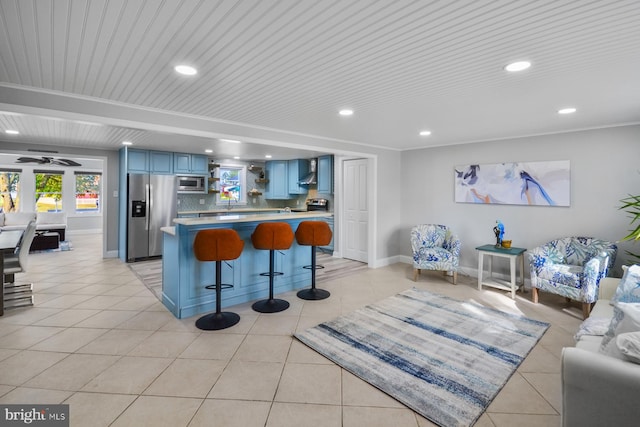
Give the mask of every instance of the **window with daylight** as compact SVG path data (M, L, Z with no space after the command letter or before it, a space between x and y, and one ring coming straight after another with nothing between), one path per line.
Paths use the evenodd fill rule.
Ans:
M19 212L19 193L20 177L21 169L0 169L0 212Z
M230 206L246 204L246 167L244 166L221 165L219 169L219 176L220 178L219 185L218 204Z
M35 196L36 212L55 212L62 211L62 180L64 172L62 171L52 171L34 170L35 178Z
M75 172L75 196L76 204L75 209L76 213L85 213L89 212L96 213L100 212L101 177L101 173L97 172Z

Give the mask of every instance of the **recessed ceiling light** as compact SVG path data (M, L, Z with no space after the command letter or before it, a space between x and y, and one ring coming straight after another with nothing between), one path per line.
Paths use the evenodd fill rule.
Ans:
M265 158L272 158L272 155L265 155Z
M205 153L213 153L213 150L211 149L205 149Z
M354 114L353 110L349 109L343 109L339 111L339 114L342 116L350 116Z
M240 159L240 158L241 157L237 156L232 157L237 160Z
M124 141L123 140L122 145L128 146L132 145L132 142L128 141Z
M420 136L427 136L431 135L431 131L425 130L421 131L419 133Z
M10 129L5 130L5 133L8 134L15 135L19 134L19 131Z
M504 67L505 70L511 72L515 72L522 71L528 69L531 65L531 63L527 61L517 61L519 62L514 62L509 64Z
M576 108L570 107L566 108L563 108L557 111L559 115L560 114L571 114L576 112L577 111Z
M233 143L237 143L238 144L242 142L238 140L228 139L220 139L221 142Z
M197 74L197 70L193 67L186 65L181 64L174 67L174 70L178 73L184 75L191 76Z

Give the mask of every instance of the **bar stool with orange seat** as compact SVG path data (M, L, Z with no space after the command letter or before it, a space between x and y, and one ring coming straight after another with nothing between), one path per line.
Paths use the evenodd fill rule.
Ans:
M295 234L298 245L302 245L311 246L311 265L307 265L302 268L311 269L311 288L302 290L297 293L298 298L309 300L320 300L328 298L331 295L328 291L316 288L316 269L324 269L324 266L316 264L316 247L328 245L331 241L332 237L332 232L328 224L323 221L302 221L297 228Z
M275 272L274 269L275 250L285 250L290 248L294 239L294 233L289 224L284 222L266 222L258 225L252 234L251 238L254 248L261 250L269 250L269 273L260 273L260 276L269 276L269 298L265 300L260 300L252 305L253 310L263 313L274 313L286 310L289 306L289 302L281 299L275 299L273 294L274 290L274 277L284 274L281 272Z
M234 260L240 256L244 247L244 242L235 230L231 229L211 229L199 231L196 235L193 246L194 254L197 259L202 262L216 261L216 266L215 285L209 285L204 287L207 289L215 289L216 293L216 309L215 313L208 314L201 317L196 321L196 327L203 330L218 330L227 328L237 324L240 320L240 316L232 312L222 312L221 307L221 291L234 286L227 284L222 284L222 277L221 273L222 261Z

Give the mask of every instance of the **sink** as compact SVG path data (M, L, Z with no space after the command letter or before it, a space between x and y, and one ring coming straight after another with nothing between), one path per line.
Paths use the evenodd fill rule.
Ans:
M218 215L217 218L222 220L226 220L239 219L240 217L240 215Z

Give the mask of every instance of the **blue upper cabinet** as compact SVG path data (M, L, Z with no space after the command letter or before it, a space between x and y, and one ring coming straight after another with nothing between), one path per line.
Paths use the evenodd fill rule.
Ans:
M127 172L132 173L149 173L149 152L145 150L128 149L127 147L126 151L127 159Z
M303 178L308 174L309 164L307 160L295 159L297 160L288 160L288 174L289 178L288 183L288 190L289 194L296 194L296 195L308 193L308 185L299 185L298 181Z
M175 153L174 156L174 173L189 173L191 168L191 154Z
M149 164L150 162L149 172L153 174L173 174L173 153L169 152L153 151L149 151Z
M265 163L266 177L269 181L266 185L265 194L265 199L289 199L292 197L289 193L288 161L284 160L285 161L269 161Z
M191 154L191 167L192 173L203 174L208 174L208 160L207 156L201 155Z
M334 155L327 155L325 156L321 156L318 158L317 177L317 192L323 194L333 194L334 190L333 185L333 165Z
M208 173L207 163L208 163L206 156L193 154L179 153L174 153L173 156L174 163L173 164L173 169L174 173L204 174Z

